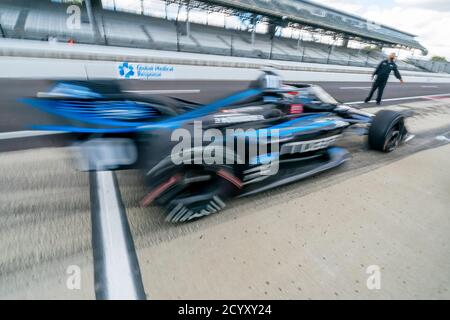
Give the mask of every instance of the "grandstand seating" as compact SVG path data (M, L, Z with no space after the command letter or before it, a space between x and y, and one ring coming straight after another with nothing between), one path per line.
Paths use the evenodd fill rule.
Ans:
M4 5L1 5L0 14L0 21L2 28L6 35L12 34L13 31L18 19L21 9L17 7L12 7Z
M359 66L375 66L383 57L382 52L372 52L368 54L359 50L335 46L331 47L323 43L302 41L299 47L298 40L282 37L275 37L272 43L269 35L256 33L253 45L251 40L252 36L250 32L191 23L189 36L187 33L186 24L148 16L104 10L96 18L99 33L97 38L89 23L84 11L80 29L73 30L66 27L67 16L66 6L48 2L40 2L36 5L30 5L25 8L11 4L0 4L0 23L4 33L8 37L38 40L46 40L55 37L60 41L66 41L72 38L75 42L91 44L98 43L117 46L170 50L223 55L230 55L254 58L272 58L272 59ZM419 70L418 68L404 62L399 62L400 69ZM270 5L270 1L260 0L246 0L247 2L266 6Z
M56 37L62 40L75 39L80 42L86 42L84 43L92 42L94 39L91 27L88 23L81 23L80 29L69 29L66 24L67 18L66 12L64 8L58 7L56 8L60 10L50 10L38 8L34 8L28 11L24 25L23 31L19 32L19 36L22 38L27 38L39 40L46 40L50 37Z
M259 11L276 13L280 16L295 16L301 21L327 28L337 29L341 31L351 33L392 43L396 43L426 50L415 40L413 36L384 26L375 26L360 18L356 17L314 4L308 1L276 0L229 0L227 1L210 1L219 3L226 2L228 5L242 7Z

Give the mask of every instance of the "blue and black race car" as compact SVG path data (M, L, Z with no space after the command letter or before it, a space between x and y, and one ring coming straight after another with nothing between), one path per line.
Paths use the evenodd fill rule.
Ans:
M157 204L167 209L167 222L185 222L215 213L223 209L230 198L247 196L300 180L340 165L348 160L348 151L335 145L344 132L367 135L369 147L382 152L390 152L412 137L407 133L404 116L400 113L384 109L375 115L341 104L318 86L307 84L285 85L274 71L265 71L248 89L203 106L186 100L163 96L144 98L123 93L118 85L112 82L57 82L49 92L37 98L28 98L25 102L56 118L47 126L35 126L35 129L64 131L75 134L80 168L87 170L110 170L134 168L142 170L148 191L141 201L142 206Z

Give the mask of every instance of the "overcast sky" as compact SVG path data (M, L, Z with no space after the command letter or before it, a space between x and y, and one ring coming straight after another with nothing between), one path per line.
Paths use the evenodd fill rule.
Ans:
M411 33L416 34L420 43L424 45L429 51L429 56L436 55L445 56L450 62L450 0L348 0L313 0L313 1L344 11L355 14L374 21Z

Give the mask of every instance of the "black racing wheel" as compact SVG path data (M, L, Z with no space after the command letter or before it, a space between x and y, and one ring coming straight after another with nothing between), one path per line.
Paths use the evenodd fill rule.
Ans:
M197 166L180 170L180 180L158 197L154 202L165 207L167 214L166 221L175 223L178 222L188 222L220 211L225 208L225 202L237 192L242 187L241 182L231 171L226 168Z
M398 112L390 110L382 110L377 113L373 119L369 131L368 138L368 142L371 149L386 152L390 152L396 149L397 147L402 141L406 133L404 121L404 116Z

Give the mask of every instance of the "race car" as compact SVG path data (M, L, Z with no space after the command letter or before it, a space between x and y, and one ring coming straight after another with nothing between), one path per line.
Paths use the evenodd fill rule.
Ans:
M166 220L174 223L191 221L221 211L231 198L251 195L303 179L338 166L349 160L348 151L335 145L345 132L368 136L368 144L372 149L384 152L390 152L411 138L406 129L404 114L384 109L375 115L339 103L319 86L308 84L285 85L275 71L265 70L260 78L250 84L248 90L242 91L205 105L170 97L160 97L144 98L123 93L117 84L100 82L59 82L48 92L23 101L59 119L55 124L34 126L35 129L65 131L77 134L76 144L78 150L80 167L85 170L111 170L136 168L142 171L148 191L139 204L144 207L154 204L164 207L167 212Z

